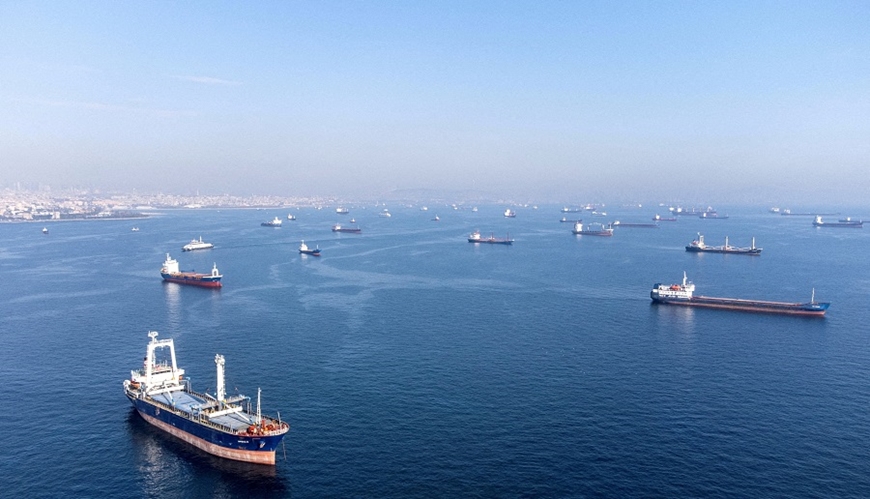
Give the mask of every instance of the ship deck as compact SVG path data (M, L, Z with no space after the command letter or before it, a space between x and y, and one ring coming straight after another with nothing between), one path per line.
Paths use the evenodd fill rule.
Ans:
M209 406L213 405L213 401L195 396L189 392L181 391L174 391L176 392L158 394L151 397L155 401L175 408L189 414L196 414L197 410ZM209 418L211 422L231 428L234 431L241 431L246 429L253 424L253 418L247 416L244 411L237 413L230 414Z

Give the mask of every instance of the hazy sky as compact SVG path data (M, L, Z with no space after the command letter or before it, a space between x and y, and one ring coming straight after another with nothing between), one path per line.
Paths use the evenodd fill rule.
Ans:
M375 196L398 189L474 189L491 194L545 201L636 199L734 201L866 201L870 188L870 1L768 2L455 1L49 2L0 0L0 186L17 182L144 191L298 195Z

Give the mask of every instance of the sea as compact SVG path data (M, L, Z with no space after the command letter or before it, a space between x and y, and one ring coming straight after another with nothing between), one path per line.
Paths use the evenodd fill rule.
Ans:
M0 431L2 496L39 498L236 497L870 497L870 229L814 228L810 216L781 216L761 206L718 207L720 220L683 216L654 228L617 227L612 237L575 236L562 216L593 222L648 222L666 206L605 206L606 215L561 212L558 205L511 206L517 217L503 217L506 206L395 205L351 205L347 216L328 208L154 210L144 219L0 224ZM291 423L274 467L228 461L205 454L145 423L124 396L121 384L142 362L150 330L174 340L179 363L197 390L215 392L215 353L226 357L227 392L255 396L261 388L263 410ZM684 272L702 295L788 301L831 302L824 319L654 305L648 295L654 283L680 283ZM168 252L186 270L209 272L215 263L223 276L222 290L163 283L158 272ZM700 233L712 245L750 246L753 236L762 256L687 253L683 248ZM482 234L515 239L512 246L469 244L466 237L478 228ZM870 207L829 207L822 210L870 220ZM331 232L333 225L354 217L361 234ZM181 246L200 236L215 248L182 253ZM320 259L297 253L301 241L323 250ZM277 216L285 221L280 229L259 225Z

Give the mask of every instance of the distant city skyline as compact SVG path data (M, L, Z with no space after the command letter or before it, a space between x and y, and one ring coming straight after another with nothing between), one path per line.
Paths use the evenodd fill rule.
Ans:
M403 3L377 2L268 2L252 4L155 4L8 2L0 5L0 186L21 184L126 191L376 199L397 192L476 192L490 197L543 202L684 200L688 202L808 204L865 203L870 181L870 4L860 2L732 3L650 2L469 2Z

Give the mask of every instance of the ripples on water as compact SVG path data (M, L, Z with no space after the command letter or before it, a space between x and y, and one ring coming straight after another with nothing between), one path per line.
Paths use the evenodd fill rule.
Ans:
M334 213L294 209L299 219L276 229L258 227L261 221L285 214L268 211L174 211L136 223L142 231L131 234L128 222L56 223L45 237L34 224L0 225L0 276L0 378L4 387L0 442L15 458L0 462L6 492L10 497L469 496L870 496L869 463L867 294L870 285L865 258L868 236L864 230L829 232L812 229L807 220L736 208L722 221L683 219L654 230L620 228L612 238L573 237L556 208L519 209L517 219L501 218L502 207L444 212L436 225L428 213L391 207L394 217L384 220L369 210L354 211L363 235L331 234ZM292 427L275 468L223 461L193 449L150 427L130 408L120 382L141 360L150 328L175 339L179 358L196 388L214 390L214 353L226 355L228 389L252 395L262 386L264 408L290 421ZM807 299L814 286L817 298L833 303L827 318L819 320L650 305L648 293L652 283L678 281L685 269L702 294L790 300ZM168 251L187 269L208 270L215 261L224 276L224 289L216 291L160 283L158 269ZM755 239L765 250L761 257L686 254L682 248L701 230L709 241ZM513 247L470 245L464 239L474 229L516 238ZM209 251L182 253L180 247L199 234L217 246ZM320 259L297 255L299 239L324 250ZM644 209L616 215L623 220L651 217Z

